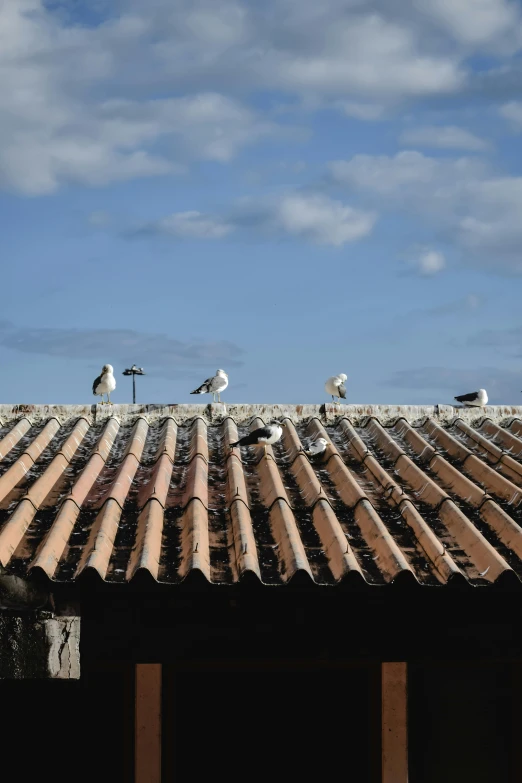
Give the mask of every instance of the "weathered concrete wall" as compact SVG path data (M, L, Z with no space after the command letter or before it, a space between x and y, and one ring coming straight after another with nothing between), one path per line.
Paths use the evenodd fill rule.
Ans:
M20 679L41 678L78 679L80 675L80 655L79 651L80 631L80 616L56 616L49 612L33 612L17 613L0 611L0 679Z
M511 417L522 417L522 406L487 406L483 408L465 408L449 405L373 405L353 404L336 406L330 403L324 405L310 404L219 404L161 404L147 405L143 404L87 405L22 405L0 404L0 423L6 424L11 421L24 417L36 422L55 417L62 421L71 418L85 417L90 421L102 421L113 415L122 420L131 420L141 415L151 422L171 415L180 424L199 415L210 422L220 421L226 416L231 416L237 423L244 423L257 416L266 421L272 418L287 417L296 422L315 417L331 421L347 415L355 424L369 416L377 417L383 424L403 416L412 423L429 417L445 421L460 417L469 424L487 417L497 421L505 420Z

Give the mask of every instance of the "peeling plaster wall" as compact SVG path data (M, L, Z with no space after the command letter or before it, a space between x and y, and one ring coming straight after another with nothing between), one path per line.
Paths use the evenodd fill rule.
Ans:
M47 658L49 674L51 678L68 679L80 679L80 655L79 651L80 633L80 618L76 616L70 617L54 617L45 621L45 631L48 644L48 654Z

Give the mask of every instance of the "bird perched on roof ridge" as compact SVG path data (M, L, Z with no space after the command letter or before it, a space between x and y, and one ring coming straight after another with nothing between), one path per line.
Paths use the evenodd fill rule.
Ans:
M217 394L217 401L221 402L220 397L220 393L226 389L228 385L228 375L223 369L218 369L216 375L211 377L204 381L202 385L190 393L193 394L203 394L212 393L214 403Z
M315 441L310 444L308 450L304 450L304 453L309 457L314 457L323 454L326 450L328 443L324 438L320 437Z
M336 376L332 376L325 382L325 391L333 397L334 404L340 404L340 399L346 399L346 389L345 382L347 379L347 375L343 373ZM337 402L335 397L339 398Z
M257 429L235 442L230 444L231 449L238 446L259 445L263 445L266 457L266 446L275 444L281 438L284 426L286 426L286 422L276 421Z
M488 401L488 397L487 393L485 389L480 389L475 392L457 396L453 398L467 407L482 407L486 405Z
M102 395L107 394L107 404L112 404L110 400L110 393L114 391L116 387L116 381L114 376L113 365L107 364L102 367L101 374L94 380L92 390L94 395L98 395L101 396L101 404L105 404Z

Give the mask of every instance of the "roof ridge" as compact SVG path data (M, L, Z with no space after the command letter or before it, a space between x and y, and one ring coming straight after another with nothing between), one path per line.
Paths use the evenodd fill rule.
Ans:
M64 419L82 418L99 423L111 418L133 423L139 418L145 418L148 423L171 418L179 425L199 417L208 423L221 423L227 418L242 424L258 417L264 420L269 418L280 417L288 418L294 422L305 421L316 418L322 421L330 422L344 417L356 422L370 418L377 418L381 423L388 424L403 418L410 422L430 418L449 423L460 417L465 422L477 422L486 419L497 421L509 418L522 418L522 406L499 405L480 408L463 408L451 405L438 404L430 405L362 404L288 404L282 403L264 404L260 403L230 404L221 403L211 404L145 404L83 405L76 404L64 405L5 404L0 404L0 419L4 426L14 420L28 418L31 423L56 418L61 424Z

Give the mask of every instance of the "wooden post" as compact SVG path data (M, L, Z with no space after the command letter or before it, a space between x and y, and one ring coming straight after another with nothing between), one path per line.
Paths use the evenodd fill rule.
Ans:
M382 783L408 783L408 747L407 724L407 664L403 662L392 663L382 662Z
M135 783L161 783L161 708L162 668L161 664L136 664L135 721Z
M516 661L511 664L511 723L512 771L510 781L518 783L522 780L522 749L520 739L522 728L522 720L520 710L520 704L522 700L522 661Z

